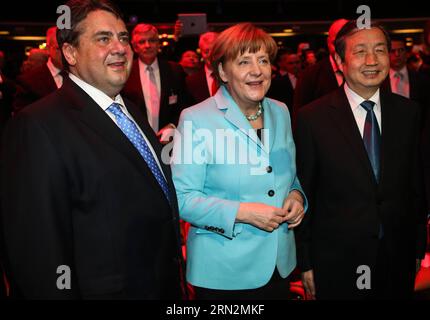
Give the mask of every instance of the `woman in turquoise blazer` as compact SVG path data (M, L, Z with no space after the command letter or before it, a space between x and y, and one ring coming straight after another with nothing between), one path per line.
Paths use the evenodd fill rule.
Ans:
M295 151L289 113L285 104L265 97L271 81L271 63L276 55L277 47L273 39L263 31L248 23L233 26L221 33L213 47L211 58L214 74L221 84L220 88L214 96L182 112L178 128L175 135L172 164L173 178L177 193L181 218L191 223L187 243L187 280L195 286L197 299L288 298L288 276L296 266L296 253L293 229L303 219L305 198L296 174Z

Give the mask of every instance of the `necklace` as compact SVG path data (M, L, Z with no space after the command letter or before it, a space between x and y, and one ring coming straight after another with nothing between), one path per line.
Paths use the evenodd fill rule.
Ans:
M253 115L246 116L247 120L251 121L255 121L256 120L260 117L264 110L263 109L261 103L259 103L257 112Z

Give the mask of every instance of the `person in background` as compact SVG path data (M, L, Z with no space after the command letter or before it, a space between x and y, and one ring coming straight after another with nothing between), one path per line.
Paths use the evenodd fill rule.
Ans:
M181 59L179 62L186 74L189 76L197 72L201 69L200 65L199 58L196 52L192 50L187 50L182 54Z
M55 91L62 86L63 78L62 70L63 68L61 56L61 52L58 46L56 35L57 27L52 27L47 30L46 37L46 43L48 50L48 61L37 67L32 68L20 75L17 79L17 90L13 105L14 114L18 112L26 106L38 100ZM29 59L31 59L32 54L30 53Z
M334 42L338 31L346 24L347 20L343 19L340 19L333 22L328 31L327 45L330 55L312 66L303 71L294 92L294 108L293 117L300 108L318 98L338 88L342 85L344 80L341 72L334 59L335 53Z
M136 104L147 116L148 122L163 144L168 142L168 132L176 127L180 113L184 108L190 105L190 100L187 94L185 84L185 74L182 68L178 63L161 59L158 58L160 44L158 31L156 27L152 25L142 23L135 26L132 32L132 47L137 56L134 62L129 79L122 92L124 96Z
M204 64L204 68L192 75L186 78L186 82L187 90L189 94L193 99L193 103L196 104L203 101L211 96L215 94L219 87L219 84L216 78L214 77L212 67L210 63L209 59L213 45L219 34L215 32L207 32L200 35L199 42L199 47L202 58Z
M222 32L214 43L210 59L213 71L221 86L214 96L182 112L174 144L172 164L173 177L177 192L181 218L191 224L187 245L187 279L194 287L197 299L287 299L289 295L289 276L296 264L294 230L300 223L304 215L306 204L301 187L296 175L295 152L288 109L283 103L265 97L271 82L271 62L276 57L277 46L274 40L262 30L248 23L242 23L231 27ZM221 130L234 136L235 144L213 150L210 142L202 138L201 134L216 136ZM244 162L240 150L248 150L249 158ZM223 161L236 154L236 161ZM196 155L191 161L183 160L192 154ZM190 133L186 132L190 126Z
M281 101L286 104L289 109L290 113L292 112L294 92L299 74L301 70L301 63L300 59L297 54L294 53L290 50L286 50L278 53L278 71L273 79L269 90L267 96Z
M391 40L390 59L390 68L389 75L383 83L383 88L387 89L394 93L398 94L411 99L419 103L422 108L422 119L425 120L425 114L430 106L430 92L428 88L430 82L430 78L425 75L425 74L411 70L407 68L407 60L406 43L404 39L400 38L395 38Z

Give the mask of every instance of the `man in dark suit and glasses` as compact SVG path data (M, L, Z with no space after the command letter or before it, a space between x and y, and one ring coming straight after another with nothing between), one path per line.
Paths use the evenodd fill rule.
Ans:
M301 227L297 229L297 243L298 263L302 271L303 281L308 297L322 299L408 298L413 294L415 273L425 250L425 213L419 160L420 121L419 106L411 100L379 89L389 71L389 59L390 41L387 33L379 26L374 25L369 29L358 29L355 21L351 21L340 30L336 39L336 60L347 81L344 86L304 107L298 114L296 131L297 161L298 175L309 201L309 210ZM363 274L366 269L367 282L358 278Z
M169 168L160 157L160 148L155 135L141 111L119 95L129 75L132 61L132 56L127 29L117 10L107 0L72 0L67 3L71 10L72 29L59 30L57 35L69 76L65 78L61 89L23 110L6 129L2 159L2 211L7 261L7 274L13 283L12 294L18 297L34 299L181 299L181 259L177 202ZM64 277L69 277L70 285L64 286L67 282Z

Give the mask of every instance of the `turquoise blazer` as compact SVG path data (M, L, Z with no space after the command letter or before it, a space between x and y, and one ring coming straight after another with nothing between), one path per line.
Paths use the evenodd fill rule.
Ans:
M286 105L278 101L266 98L261 102L264 109L264 125L263 144L259 139L257 134L223 85L214 96L182 112L174 142L172 162L173 179L176 189L179 204L180 218L191 223L187 243L187 279L192 285L213 289L237 290L258 288L266 284L270 279L276 267L283 278L287 277L296 266L296 252L294 234L285 223L272 232L267 232L248 224L234 222L241 202L259 202L278 207L282 207L284 200L293 189L303 192L296 175L295 154L295 147L292 135L290 117ZM221 139L224 134L230 138Z

